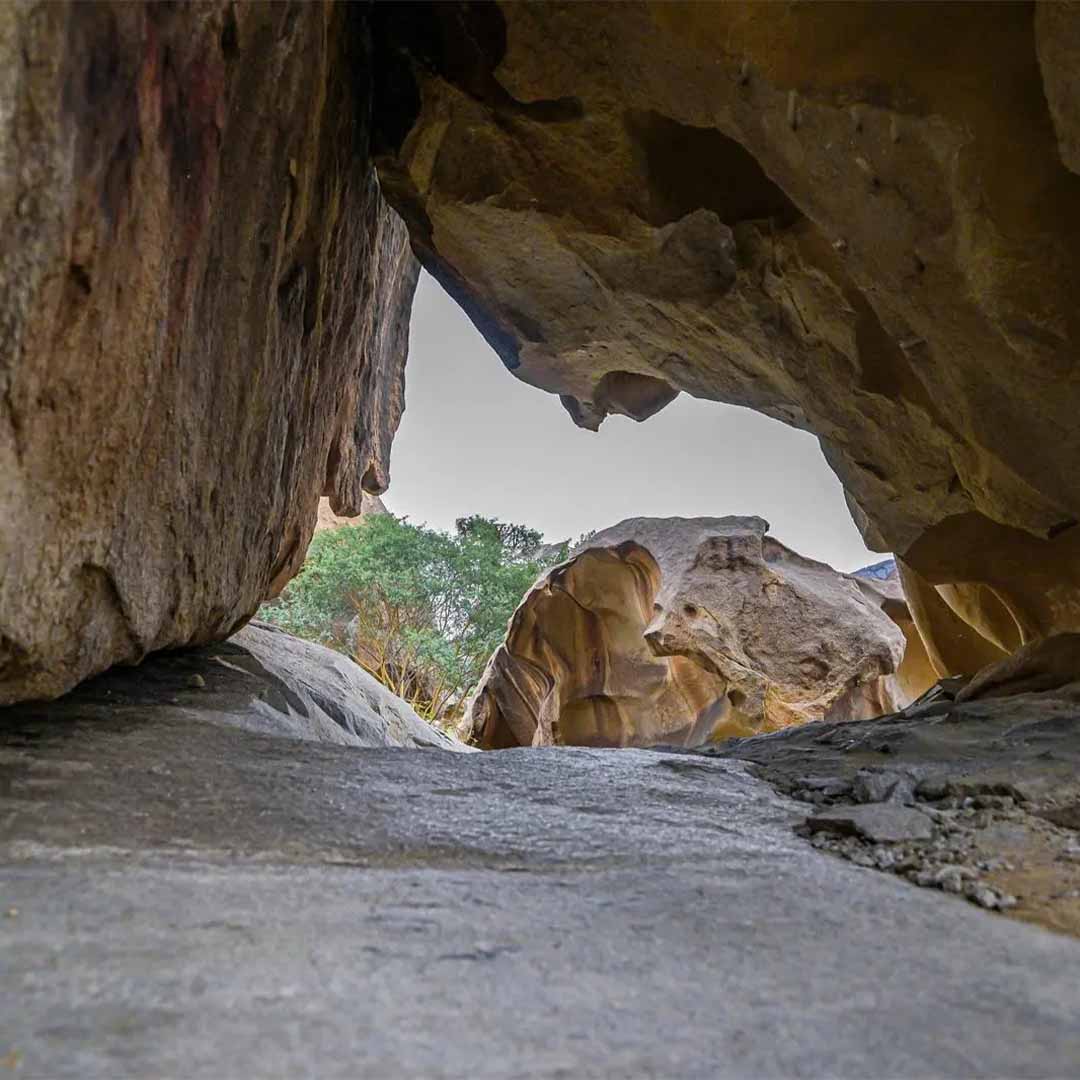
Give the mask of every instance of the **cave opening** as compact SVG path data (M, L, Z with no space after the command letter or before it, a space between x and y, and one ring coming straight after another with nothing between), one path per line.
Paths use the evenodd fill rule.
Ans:
M681 394L643 424L621 415L608 416L597 432L576 428L555 397L525 384L508 372L466 314L429 274L422 272L414 299L405 385L405 411L393 444L390 487L383 501L392 512L448 530L463 515L477 513L534 526L552 543L572 539L631 517L757 514L768 520L774 533L803 554L846 572L882 559L866 548L845 503L842 486L828 465L814 436L749 409Z

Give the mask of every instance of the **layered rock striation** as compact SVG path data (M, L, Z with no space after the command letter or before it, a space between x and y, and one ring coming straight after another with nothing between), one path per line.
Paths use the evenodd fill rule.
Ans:
M713 739L769 731L808 721L859 719L894 710L927 687L901 677L907 640L878 593L866 590L857 579L800 556L766 534L768 524L756 516L718 518L635 518L596 534L568 560L544 574L523 600L466 711L466 732L486 748L559 743L582 745L699 745Z
M0 5L0 702L54 696L112 663L137 661L151 650L227 637L300 567L322 493L342 515L360 511L363 492L380 493L387 486L389 444L401 414L408 314L417 270L403 227L382 200L369 156L371 61L365 7L320 3L277 5L215 2L197 5L138 3L29 3Z
M423 262L461 302L516 377L560 396L576 424L594 428L611 412L644 419L680 393L748 406L817 434L870 548L899 553L915 620L936 673L969 672L1040 636L1080 628L1080 441L1077 354L1080 343L1080 118L1075 77L1080 4L712 4L643 2L578 5L536 3L380 5L379 169Z

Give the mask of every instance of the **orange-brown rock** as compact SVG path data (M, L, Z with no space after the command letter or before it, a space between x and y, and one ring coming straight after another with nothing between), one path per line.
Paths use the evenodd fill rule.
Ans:
M379 102L380 174L426 266L455 294L516 376L561 397L576 423L595 428L609 412L644 419L680 393L745 405L817 434L870 548L900 554L931 663L964 673L1041 635L1080 629L1080 305L1080 83L1080 5L1073 3L621 3L379 5L381 49L387 59Z
M227 637L299 567L322 493L337 513L356 513L364 492L387 486L389 444L400 415L408 314L416 270L401 224L383 204L368 153L371 67L365 7L324 3L272 4L222 3L0 3L0 702L53 696L113 662L136 661L151 650Z
M1055 698L1080 698L1080 633L1064 633L1027 644L1006 658L988 666L978 673L957 695L957 701L962 702L1029 694L1053 692Z
M680 392L745 405L817 434L870 547L900 555L911 610L935 672L971 671L1047 634L1080 631L1080 379L1080 104L1078 3L497 3L261 4L43 3L0 4L0 701L53 695L112 662L137 660L149 650L225 637L300 565L320 493L344 516L386 486L389 444L400 411L406 311L415 273L399 224L382 203L368 157L373 133L384 190L404 218L413 246L521 379L560 396L576 423L593 427L612 411L644 420Z
M906 638L883 608L883 598L852 577L802 557L766 534L768 524L758 517L630 519L595 535L567 561L543 575L521 603L465 714L469 733L485 747L549 744L606 745L701 744L711 739L769 731L811 720L859 719L900 708L926 685L906 693L893 675L902 667Z
M893 675L882 681L886 689L882 699L901 705L913 701L931 687L943 675L929 658L925 643L919 632L901 583L899 569L894 560L888 560L873 567L867 567L851 575L867 597L880 606L882 611L894 621L904 634L905 644L902 662ZM875 714L869 707L863 711L867 715ZM881 714L891 710L887 707L876 711Z

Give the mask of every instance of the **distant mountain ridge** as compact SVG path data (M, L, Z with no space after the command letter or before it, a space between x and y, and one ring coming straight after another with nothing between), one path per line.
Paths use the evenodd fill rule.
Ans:
M897 569L895 559L890 558L854 571L851 576L882 581L890 580L897 576Z

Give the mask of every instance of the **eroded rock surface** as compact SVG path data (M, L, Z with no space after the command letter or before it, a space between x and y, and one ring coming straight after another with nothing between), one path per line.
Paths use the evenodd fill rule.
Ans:
M767 534L767 522L755 517L719 518L634 518L594 535L566 561L545 574L522 601L465 714L473 736L487 747L560 743L582 745L700 744L714 738L771 730L826 717L841 720L877 715L900 707L926 687L900 683L893 674L903 669L906 641L896 621L884 611L885 597L856 579L794 553Z
M96 671L164 647L226 638L300 566L322 493L340 514L359 511L363 491L380 492L387 484L389 444L401 412L407 322L416 269L402 226L381 200L368 153L370 53L364 7L318 3L279 5L215 2L200 5L104 2L0 4L0 702L55 696Z
M166 720L150 707L139 716L0 721L0 1046L19 1076L96 1078L264 1076L488 1078L652 1076L675 1077L1064 1077L1080 1058L1080 944L819 854L792 832L800 808L732 762L651 752L545 748L468 755L323 746L194 721ZM529 1023L479 1023L493 1003Z
M899 568L893 558L853 572L852 576L867 597L874 601L894 621L904 634L905 642L902 663L889 680L888 698L897 703L908 703L918 697L937 681L940 672L931 661L902 586Z
M1080 385L1075 376L1080 337L1080 137L1076 74L1080 4L619 4L379 5L384 90L379 99L380 173L424 263L460 301L515 375L562 398L575 422L593 428L610 412L644 419L680 392L745 405L817 434L870 547L902 555L915 619L937 676L974 671L1029 640L1080 627Z
M898 875L919 886L955 894L980 907L1005 911L1013 917L1080 937L1080 699L1075 685L1053 689L1043 682L991 678L945 682L898 715L842 725L817 723L769 735L729 742L702 752L746 761L782 791L813 806L805 827L813 843L858 865Z
M226 641L202 647L158 654L136 668L117 667L91 680L57 701L13 706L0 710L0 724L53 723L71 728L94 723L109 724L124 729L151 712L162 724L209 724L312 742L367 748L400 747L466 751L471 749L433 727L349 658L324 646L294 637L270 625L254 621Z
M340 515L335 513L328 498L321 498L318 503L317 515L314 529L315 533L325 529L357 524L366 516L389 513L379 496L363 492L359 513L352 515Z

